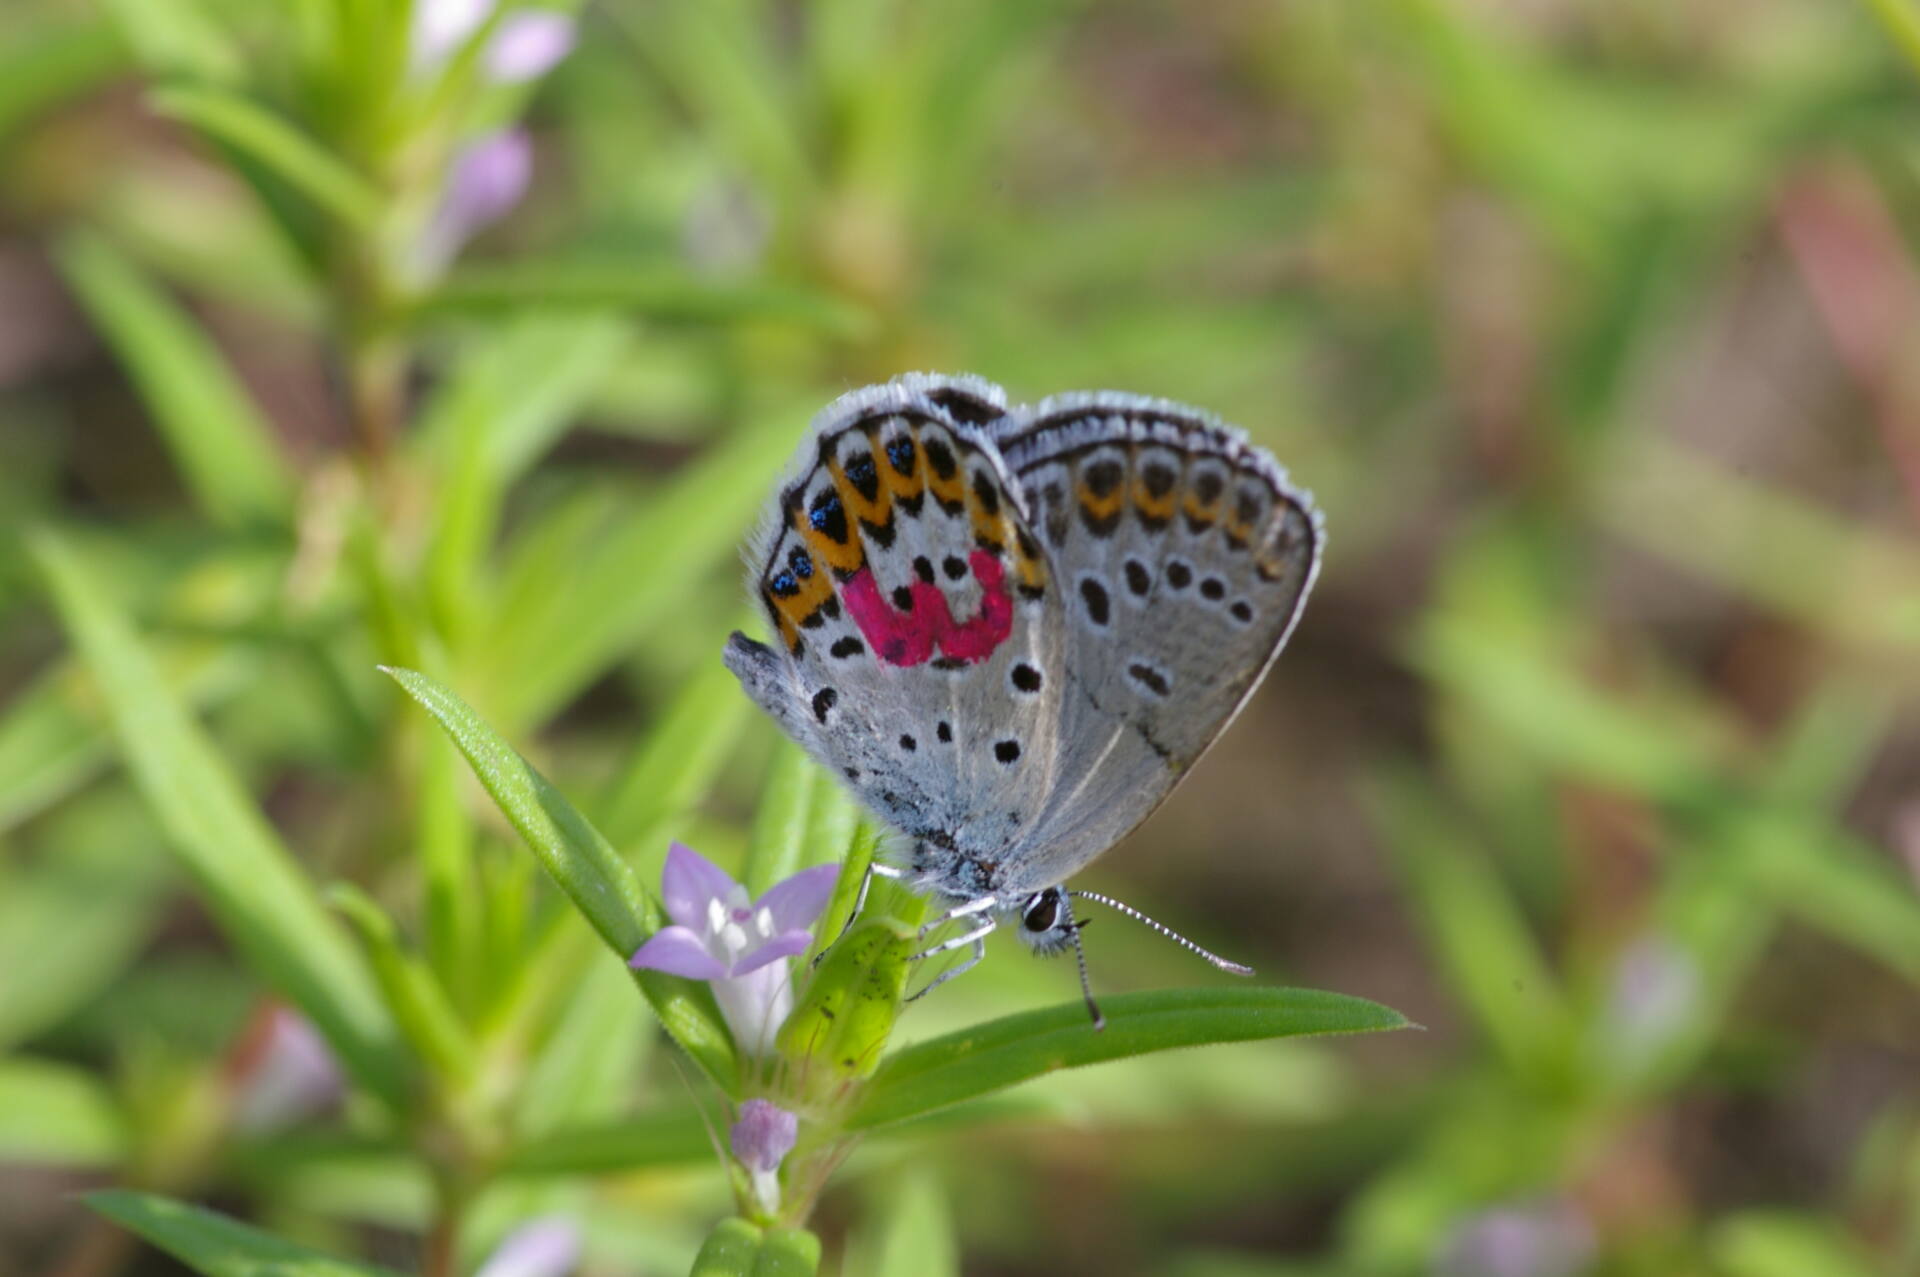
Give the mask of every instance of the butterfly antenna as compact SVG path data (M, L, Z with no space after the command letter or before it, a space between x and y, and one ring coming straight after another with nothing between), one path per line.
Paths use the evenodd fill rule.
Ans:
M1249 976L1255 974L1252 968L1220 957L1132 907L1110 897L1092 891L1072 890L1067 895L1094 900L1118 911L1146 925L1185 949L1201 957L1217 968L1238 975Z
M1075 923L1072 917L1070 901L1063 895L1060 900L1066 915L1067 933L1071 937L1077 962L1084 1000L1096 1031L1103 1031L1106 1023L1092 992L1089 973L1080 933L1085 923Z

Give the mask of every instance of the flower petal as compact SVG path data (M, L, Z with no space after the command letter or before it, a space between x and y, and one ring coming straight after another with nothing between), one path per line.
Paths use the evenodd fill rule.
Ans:
M510 1234L479 1269L474 1277L563 1277L574 1270L580 1261L582 1247L580 1228L563 1216L547 1216L533 1220Z
M739 1120L730 1128L730 1143L735 1156L750 1169L763 1172L775 1171L797 1142L798 1116L764 1099L749 1099L741 1106Z
M649 969L697 980L715 980L728 975L727 966L710 952L697 934L687 928L675 925L663 928L647 940L628 962L632 969Z
M802 871L770 887L755 903L755 909L765 908L772 914L772 931L781 932L810 928L827 906L839 874L839 866L827 865Z
M670 847L662 874L662 892L667 911L673 922L702 934L706 931L709 902L715 900L727 904L737 885L731 877L698 853L681 843L675 842Z
M812 935L806 930L795 930L776 935L759 946L736 959L730 971L731 976L738 977L755 971L778 959L797 955L805 952L812 942Z
M502 20L486 53L486 65L489 75L498 82L514 83L540 77L568 55L574 46L575 32L573 20L564 14L548 11L533 10L515 13Z

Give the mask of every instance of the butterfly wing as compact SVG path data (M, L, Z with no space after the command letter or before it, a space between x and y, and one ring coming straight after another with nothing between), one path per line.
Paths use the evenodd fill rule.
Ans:
M1009 893L1032 891L1062 881L1145 820L1236 715L1280 650L1300 615L1320 562L1324 529L1309 495L1294 487L1272 457L1205 413L1167 401L1105 392L1060 396L1000 417L988 427L1051 563L1064 613L1064 664L1069 680L1058 726L1060 784L1027 827Z
M750 695L813 757L845 779L860 798L914 842L920 885L953 896L975 897L993 891L1008 849L1054 790L1065 677L1065 610L1027 516L985 428L1004 411L1001 391L976 379L915 375L843 396L817 418L777 496L773 515L750 551L749 588L771 623L772 647L734 635L725 658Z

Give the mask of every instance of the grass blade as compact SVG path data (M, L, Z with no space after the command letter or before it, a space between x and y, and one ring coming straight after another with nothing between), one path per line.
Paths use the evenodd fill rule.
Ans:
M394 1025L387 1015L366 967L295 861L203 732L169 694L149 653L76 553L53 534L39 531L29 541L64 624L97 680L129 769L177 855L191 872L205 902L251 965L313 1020L349 1070L367 1088L396 1106L404 1101L404 1066Z
M369 228L377 221L383 204L379 194L367 181L293 125L244 96L212 88L179 86L156 91L150 100L158 112L192 126L262 166L320 208L357 227Z
M209 1277L400 1277L396 1272L374 1265L337 1259L289 1242L210 1211L156 1195L119 1190L90 1193L85 1199L91 1207Z
M664 920L659 906L648 896L630 866L569 802L463 702L427 677L412 670L385 670L437 720L469 762L479 780L559 886L623 962ZM736 1077L731 1038L704 987L646 970L633 974L670 1035L729 1093Z
M286 518L293 486L270 425L238 382L217 349L195 322L106 240L89 233L73 233L59 245L58 258L67 281L132 379L196 502L211 517L229 525Z
M111 1168L119 1164L128 1151L129 1142L123 1113L100 1080L84 1069L56 1063L17 1058L0 1061L0 1162L79 1169Z
M1125 994L1102 1000L1108 1026L1095 1032L1084 1005L1078 1001L1009 1017L911 1046L892 1054L878 1071L848 1125L859 1130L900 1122L1055 1071L1186 1046L1321 1034L1369 1032L1410 1026L1400 1013L1362 999L1321 991L1279 988L1171 990Z

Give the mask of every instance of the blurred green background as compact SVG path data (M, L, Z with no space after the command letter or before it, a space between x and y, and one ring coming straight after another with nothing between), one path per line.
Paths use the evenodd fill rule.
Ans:
M297 1238L413 1268L429 1174L338 1100L268 1068L279 957L233 913L233 841L153 756L129 766L127 710L69 636L115 617L314 880L353 882L391 911L476 1023L507 1024L515 1130L567 1130L693 1099L627 985L568 973L599 955L375 662L430 669L584 800L652 879L671 835L728 864L783 748L718 667L720 643L742 614L736 547L808 416L839 391L915 368L980 372L1020 399L1101 386L1192 401L1244 426L1319 497L1331 550L1304 624L1249 710L1156 818L1084 876L1277 981L1350 992L1405 1010L1425 1033L1223 1047L1121 1063L1023 1088L998 1115L862 1148L815 1219L841 1272L1289 1277L1920 1274L1920 252L1920 10L1908 0L792 0L599 0L571 12L571 50L542 78L491 65L484 39L423 68L416 13L398 0L7 0L0 33L0 1275L181 1272L89 1215L75 1191L121 1183L199 1199ZM727 1192L699 1135L673 1155L573 1155L526 1199L583 1222L587 1273L681 1272ZM1073 973L997 940L989 962L906 1017L909 1039L1073 996ZM1098 989L1202 983L1209 973L1143 931L1104 918L1087 933ZM57 600L27 552L29 526L53 529L86 576ZM477 1258L521 1207L462 1242Z

